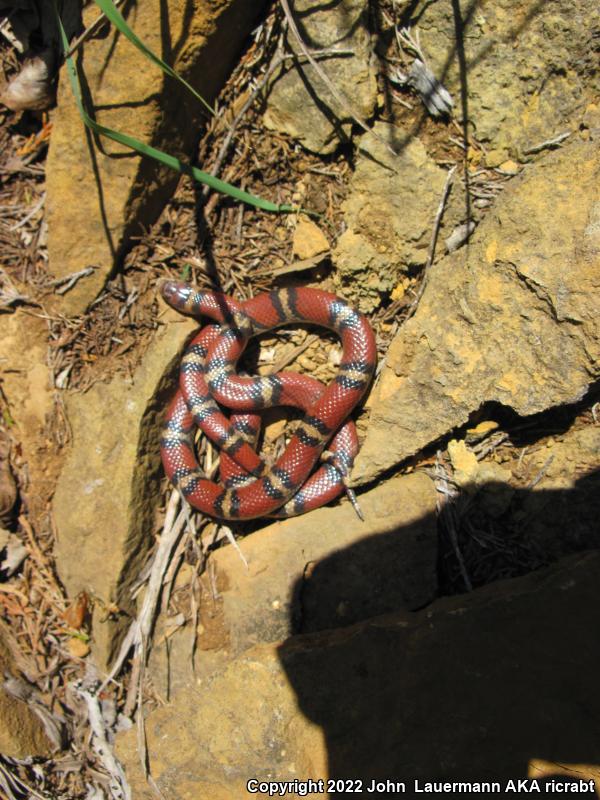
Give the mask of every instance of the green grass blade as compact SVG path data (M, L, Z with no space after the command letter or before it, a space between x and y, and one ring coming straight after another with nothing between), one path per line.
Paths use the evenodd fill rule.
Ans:
M82 99L77 70L72 58L66 55L66 69L75 101L82 119L86 126L96 133L106 137L135 151L141 155L150 157L170 168L187 175L217 191L227 195L236 200L269 212L294 212L300 209L288 204L277 204L253 195L221 180L158 149L143 143L131 136L119 132L98 123L90 117L85 109ZM65 55L68 53L69 43L60 18L55 5L55 10L63 48Z
M215 117L215 111L210 105L191 85L166 63L156 55L142 42L128 25L118 9L115 6L111 0L94 0L96 4L102 11L107 19L139 50L151 61L168 75L177 80L188 89L209 112Z

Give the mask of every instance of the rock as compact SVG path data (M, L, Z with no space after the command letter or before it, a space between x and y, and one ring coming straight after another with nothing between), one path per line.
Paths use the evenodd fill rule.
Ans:
M53 748L46 736L41 720L31 712L27 704L18 700L11 696L3 689L0 680L0 751L3 755L15 758L49 755ZM13 660L8 647L2 636L2 630L0 630L0 676L8 676L14 668Z
M468 448L464 441L451 440L448 444L448 452L454 472L453 479L457 486L474 492L480 487L493 482L509 482L512 476L510 471L493 462L479 462L474 452Z
M456 36L458 22L443 4L423 2L412 4L399 21L400 26L418 26L421 46L432 70L456 99L468 91L468 118L478 141L488 144L498 155L495 164L500 164L511 155L517 155L568 130L578 130L586 106L597 98L594 74L597 56L594 37L600 26L600 9L594 0L556 0L535 5L511 0L500 0L471 13L465 6L462 10L464 24L458 48ZM461 50L468 75L466 87L461 73Z
M294 256L301 260L313 258L316 256L329 250L329 243L325 235L319 227L313 221L306 219L300 219L297 224L293 236L292 251Z
M53 502L54 518L58 532L56 550L58 572L70 596L74 597L82 591L99 599L92 619L94 652L100 663L106 664L110 659L120 628L116 623L100 621L106 616L101 604L115 603L126 613L133 610L128 588L139 572L152 542L162 471L159 452L159 428L166 406L176 387L176 362L184 342L198 324L171 312L163 320L178 319L160 329L131 381L119 375L106 384L97 384L84 395L68 396L66 407L73 434L73 444L58 481Z
M52 397L50 389L47 362L47 328L43 321L18 312L2 316L2 335L0 339L0 362L2 366L3 390L8 399L8 410L20 436L26 437L29 430L34 430L36 437L46 421L46 416L52 408Z
M7 434L0 428L0 525L9 525L13 517L18 495L18 491L15 479L10 464L10 440ZM0 547L5 546L0 543Z
M553 153L514 179L472 237L470 245L434 264L415 315L405 324L390 347L382 374L371 398L372 413L366 440L354 466L353 480L358 484L367 482L464 422L485 402L498 402L525 416L580 399L600 373L600 330L597 310L600 306L600 147L598 143L577 143ZM572 202L571 176L577 175L579 202Z
M393 478L359 497L365 520L360 521L349 503L319 509L303 516L275 523L241 540L238 545L249 567L233 547L226 547L213 554L211 573L218 591L218 598L209 590L201 601L196 677L210 675L240 653L257 643L276 641L294 633L344 626L393 610L419 608L432 600L436 593L437 531L435 519L436 492L430 479L422 473ZM154 658L152 674L154 685L163 696L194 680L190 668L190 631L184 630L181 635L170 639L168 665L161 650Z
M445 172L428 156L422 143L417 138L400 145L399 130L387 123L377 122L372 133L361 137L356 169L351 182L349 195L343 206L347 229L339 238L333 257L337 271L335 277L337 290L366 313L378 307L382 299L396 287L403 273L425 265L434 220L445 182ZM386 147L386 142L398 149L398 156L393 156Z
M549 774L569 771L570 778L599 779L597 664L600 658L600 640L592 634L600 623L596 591L600 577L600 554L567 559L559 565L512 581L500 582L464 596L443 599L416 613L398 612L342 629L295 636L280 644L261 644L247 651L199 687L178 692L171 704L157 709L145 719L151 773L165 796L177 800L205 797L227 800L244 796L248 779L276 781L337 778L363 780L363 792L375 781L405 782L406 796L414 795L414 780L474 780L501 781ZM135 797L152 797L141 773L134 729L117 739L118 755L124 761ZM341 797L336 790L314 796Z
M97 269L54 303L62 314L81 314L99 292L132 238L154 221L180 179L178 174L103 137L102 152L94 146L81 120L63 70L47 166L47 211L50 270L59 278L93 265ZM112 30L108 36L86 42L81 62L86 86L92 94L96 121L121 132L128 133L189 163L199 128L207 112L177 81L167 78L119 33ZM216 95L265 2L248 3L243 0L222 0L216 3L150 0L128 15L128 21L143 42L167 60L209 103ZM96 8L84 19L87 24L98 15Z
M48 442L46 430L47 420L54 407L48 366L47 345L48 334L46 321L18 310L14 313L2 315L0 342L0 368L2 372L2 390L6 403L3 411L5 424L10 430L12 441L17 443L20 459L27 462L28 482L25 494L19 498L26 504L30 521L34 522L37 512L47 516L47 504L51 481L48 470ZM11 525L19 508L17 489L12 471L7 469L6 453L4 457L0 456L0 524Z
M316 60L337 91L345 100L344 107L307 61L293 33L287 35L287 47L299 56L299 66L288 60L277 70L269 88L264 123L267 128L285 133L297 140L307 149L324 154L332 153L341 142L349 140L353 123L348 108L361 119L369 118L374 111L377 94L376 74L368 25L369 5L366 0L348 0L324 5L316 0L294 0L292 11L303 41L310 50L349 51L337 58L330 53L326 58L316 56Z

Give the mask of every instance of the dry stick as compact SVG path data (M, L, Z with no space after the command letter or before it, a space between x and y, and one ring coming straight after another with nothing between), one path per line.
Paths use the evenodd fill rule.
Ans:
M46 192L43 192L38 202L21 220L8 229L8 232L13 232L17 230L23 226L43 207L46 197Z
M557 147L560 144L572 134L572 131L567 131L554 138L533 146L529 148L523 149L523 155L530 155L535 154L547 148Z
M433 229L426 262L424 269L424 275L420 286L414 299L408 308L406 316L404 320L406 322L414 314L424 292L427 282L428 272L434 258L438 235L446 203L449 195L457 165L454 165L448 172L442 194L442 197L435 217ZM379 363L377 367L375 381L374 385L377 385L387 361L387 355Z
M143 633L151 629L151 623L146 620L148 616L152 618L155 610L164 572L165 566L183 528L185 521L181 514L175 520L179 496L175 490L171 495L167 508L163 532L160 543L154 558L147 589L142 608L137 618L132 622L120 648L119 652L110 672L102 684L100 691L104 690L110 681L114 679L121 669L130 650L134 646L138 649Z
M130 684L123 712L128 716L132 715L136 706L137 687L142 684L145 664L146 647L154 622L164 578L173 551L186 524L185 514L181 512L174 523L169 527L165 526L153 563L144 600L138 618L133 640L134 652ZM174 491L177 501L179 498L178 492Z
M267 69L263 77L237 114L230 126L227 134L221 145L216 159L209 173L216 177L221 168L233 139L235 131L242 119L254 102L258 94L265 85L273 72L283 61L283 54L279 54L271 63ZM201 192L205 198L210 190L206 184Z
M281 4L289 26L297 41L303 53L317 74L325 84L333 96L344 110L365 132L370 133L379 141L395 156L397 155L396 151L384 140L373 132L368 126L365 121L356 114L343 94L338 91L322 68L321 68L304 42L297 27L289 6L288 0L280 0Z
M318 334L309 334L303 342L294 348L288 355L284 356L277 362L273 368L273 373L279 372L287 366L306 350L315 342L320 338Z
M65 57L68 58L74 54L81 44L85 42L89 38L90 38L104 20L106 15L102 12L75 41L71 46ZM116 8L123 4L124 0L115 0L114 4Z
M448 171L445 184L443 189L442 196L435 218L428 254L424 270L424 276L416 296L409 307L406 318L407 321L414 313L423 294L427 283L429 269L433 261L441 222L457 165L456 165Z
M454 521L454 517L450 503L457 494L452 492L448 489L448 478L441 460L441 452L437 450L436 457L435 473L436 477L435 484L438 495L436 501L436 505L439 516L443 515L447 524L447 528L451 544L455 553L461 574L467 591L472 591L473 587L467 572L463 556L458 543L458 538ZM443 500L438 496L442 494Z
M37 800L47 800L47 795L41 795L20 777L13 767L27 762L0 755L0 797L10 800L16 800L23 797L34 798Z
M52 286L61 286L55 290L57 294L64 294L72 288L78 280L91 274L95 271L96 267L88 267L52 281L47 285Z
M116 800L131 800L131 791L123 769L115 757L106 735L105 725L98 698L98 693L93 693L80 687L76 687L76 691L84 700L87 708L88 716L93 736L93 746L105 770L111 778L110 787L112 795Z
M554 459L554 455L550 455L545 462L540 470L530 483L526 487L527 490L533 489L543 478Z

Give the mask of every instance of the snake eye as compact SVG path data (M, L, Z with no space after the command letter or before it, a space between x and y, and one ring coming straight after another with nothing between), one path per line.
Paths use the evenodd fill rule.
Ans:
M191 287L187 284L179 282L167 280L162 285L160 289L162 296L167 303L173 307L180 309L184 307L192 291Z

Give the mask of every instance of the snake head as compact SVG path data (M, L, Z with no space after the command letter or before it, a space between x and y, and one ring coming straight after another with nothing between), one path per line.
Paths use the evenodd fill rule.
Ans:
M182 282L167 280L162 283L160 289L163 299L172 307L180 311L187 312L191 312L189 305L190 298L193 296L193 290L190 285Z

